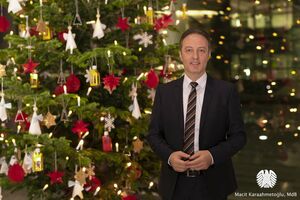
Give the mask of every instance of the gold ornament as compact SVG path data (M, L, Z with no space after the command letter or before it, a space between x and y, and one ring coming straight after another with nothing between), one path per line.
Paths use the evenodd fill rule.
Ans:
M182 5L182 19L186 19L187 17L187 5L188 4L184 3Z
M147 12L146 10L147 23L151 24L152 26L153 24L153 8L152 7L148 7Z
M82 167L80 170L76 172L74 177L75 179L76 180L82 185L86 184L86 179L88 176L89 175L85 173L82 169Z
M45 22L42 20L44 19L40 19L38 23L37 24L37 28L35 29L39 32L41 33L39 34L42 34L46 32L47 30L47 26Z
M6 76L6 71L5 70L6 66L1 64L0 65L0 78L3 78L1 77Z
M44 123L45 125L48 129L53 126L56 125L55 118L56 120L56 116L51 114L49 111L48 111L44 119Z
M48 40L52 39L52 32L49 26L50 25L46 25L46 31L42 33L42 36L43 40Z
M143 143L139 138L137 139L136 140L132 142L134 147L134 152L136 153L140 153L140 152L143 148Z
M90 71L90 86L95 87L100 85L100 74L97 69L97 66L93 65L92 69Z
M38 74L36 73L30 73L30 82L31 88L38 88L38 82L39 84L38 79Z
M43 170L43 154L41 153L39 148L36 148L33 153L32 159L33 161L33 169L32 167L33 172L39 172Z
M93 176L95 176L95 174L94 170L95 166L90 165L87 169L86 172L90 180Z

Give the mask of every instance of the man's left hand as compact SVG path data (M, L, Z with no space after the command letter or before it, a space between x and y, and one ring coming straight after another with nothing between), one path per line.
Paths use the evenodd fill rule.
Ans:
M212 163L212 157L209 151L207 150L204 150L196 152L189 158L189 161L187 163L187 167L192 170L204 170L208 169L208 168Z

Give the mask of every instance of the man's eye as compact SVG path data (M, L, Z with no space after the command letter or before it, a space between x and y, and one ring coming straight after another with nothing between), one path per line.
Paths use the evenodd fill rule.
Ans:
M192 49L186 49L186 52L192 52Z

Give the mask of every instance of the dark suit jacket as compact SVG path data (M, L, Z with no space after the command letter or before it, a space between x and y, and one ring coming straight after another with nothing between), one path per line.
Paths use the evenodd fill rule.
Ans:
M204 97L200 123L199 146L199 150L209 150L213 157L214 161L213 165L203 172L212 199L219 199L226 196L234 191L237 187L231 157L241 149L246 144L246 135L244 129L244 125L240 109L240 104L238 92L232 83L214 79L208 75ZM171 200L177 180L178 173L173 170L168 164L168 159L171 153L175 151L182 151L183 147L184 127L183 104L183 77L166 84L159 85L157 89L147 139L155 153L162 158L162 164L159 185L159 193L164 200Z

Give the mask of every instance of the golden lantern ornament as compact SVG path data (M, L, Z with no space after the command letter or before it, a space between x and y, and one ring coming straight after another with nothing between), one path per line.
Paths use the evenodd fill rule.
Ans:
M32 73L30 73L30 82L31 88L38 88L39 84L38 78L38 74L34 72Z
M33 162L33 166L32 168L33 172L38 172L43 171L43 155L40 151L40 148L36 148L33 153L32 158Z
M42 32L42 39L44 40L48 40L52 39L52 32L47 22L46 24L46 28L44 32Z
M182 5L182 19L186 19L187 17L187 5L188 4L184 3Z
M91 70L90 71L90 86L95 87L99 86L100 84L100 74L97 69L97 66L95 65L93 65Z
M153 25L153 20L154 16L153 9L151 6L149 6L146 12L147 22L148 23L152 25Z

